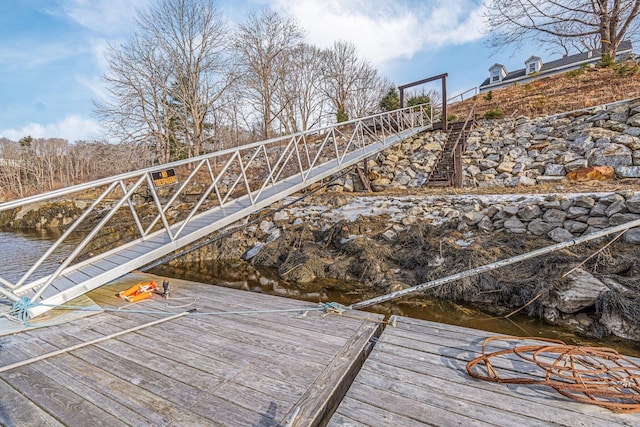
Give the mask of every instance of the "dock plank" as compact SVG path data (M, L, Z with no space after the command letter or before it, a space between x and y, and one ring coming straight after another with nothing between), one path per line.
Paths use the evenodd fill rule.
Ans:
M416 319L397 317L397 327L387 327L329 423L330 426L349 426L351 422L373 425L374 420L394 420L393 425L532 425L597 426L606 425L625 426L640 425L640 414L617 414L595 405L583 404L564 397L548 387L498 384L474 379L466 373L466 363L480 354L483 339L497 334ZM496 361L496 365L510 369L514 374L532 371L519 358ZM497 343L496 347L505 347L505 343Z
M36 407L64 425L100 425L95 420L111 425L171 425L280 426L296 409L306 425L320 425L329 414L325 409L335 407L364 358L363 354L384 316L363 313L361 318L323 316L316 304L208 285L171 280L173 301L156 296L139 304L129 304L116 297L116 293L138 282L154 280L161 282L162 278L142 273L132 273L111 284L87 294L102 311L94 315L52 327L26 330L1 337L0 369L16 362L27 361L26 365L0 372L0 381L20 412ZM198 312L223 313L214 315L200 315L193 313L142 329L132 329L193 307L178 298L188 298L192 292L198 293ZM60 352L44 360L28 360L54 351ZM29 383L27 377L37 377L37 382ZM169 307L176 303L183 307Z

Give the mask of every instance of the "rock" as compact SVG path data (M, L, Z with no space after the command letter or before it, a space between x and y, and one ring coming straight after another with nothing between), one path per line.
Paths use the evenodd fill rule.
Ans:
M547 235L547 234L556 227L540 219L535 219L529 223L526 229L531 233L537 236Z
M259 226L259 227L263 232L268 233L274 228L274 223L270 221L262 221Z
M485 214L481 212L475 211L471 211L473 212L468 212L463 215L462 219L466 224L470 225L474 225L480 222L485 216Z
M580 217L584 215L588 215L591 209L582 207L572 206L567 211L567 218L574 219Z
M640 219L640 214L628 213L623 214L621 213L617 213L609 216L609 226L615 226L624 224L628 222L635 221Z
M610 166L596 166L594 167L590 167L578 169L567 173L566 178L572 181L588 181L592 180L601 181L611 180L615 179L615 169Z
M640 149L640 138L627 134L621 134L614 138L612 142L623 145L631 149L631 150L635 150Z
M625 208L625 202L623 197L622 200L619 200L613 203L605 210L605 214L610 217L611 216L618 213L623 211Z
M517 214L518 217L523 220L528 221L538 218L542 216L542 211L539 206L535 204L527 205L521 207Z
M503 208L502 211L503 212L511 216L515 215L518 213L519 209L519 207L515 205L508 205Z
M607 217L591 217L587 220L587 224L590 226L598 228L605 228L609 226L609 221Z
M608 206L607 204L602 203L598 202L598 203L594 205L589 214L589 215L593 217L596 216L606 216L606 210Z
M627 243L632 244L640 245L640 227L638 227L631 229L627 230L623 236L623 241Z
M279 211L275 213L273 218L275 222L276 221L287 221L289 220L289 216L287 212L285 211Z
M561 210L557 209L548 209L544 214L542 219L547 223L556 227L562 227L567 216L567 213Z
M579 235L583 233L588 227L588 224L587 224L583 222L572 220L567 220L566 222L565 220L563 227L568 231L573 234L577 234Z
M632 164L632 151L626 146L619 144L610 143L604 145L600 148L593 149L588 159L590 166L610 166L614 167L623 166L628 166Z
M503 162L496 167L496 171L500 173L511 173L516 163L512 162Z
M478 229L485 232L489 232L493 231L493 224L491 220L488 216L485 215L480 222L477 223L477 225Z
M565 176L548 176L544 175L542 176L536 177L536 181L540 184L544 184L557 183L565 179Z
M573 199L574 203L573 202L573 206L578 207L587 208L591 209L595 204L595 199L589 196L583 195L579 195Z
M615 172L618 177L623 178L640 178L640 166L619 166L615 168Z
M633 195L633 196L626 200L626 206L629 211L629 212L636 213L640 213L640 193L638 193Z
M570 240L574 238L573 234L567 230L563 228L557 227L552 230L547 234L549 238L550 238L554 241L559 243L564 242Z
M568 172L570 172L587 167L588 167L588 161L585 159L579 159L568 163L564 165L564 169Z
M526 227L523 222L516 218L509 218L504 222L504 226L509 232L514 233L521 234L526 232Z
M519 182L519 185L526 186L532 186L536 185L537 181L535 179L525 176L520 176L517 178Z
M249 260L256 256L260 251L264 245L264 243L260 242L253 247L253 248L248 251L247 252L245 256L245 260Z
M628 118L627 122L625 123L631 126L640 127L640 114L635 114Z
M586 133L594 139L596 140L606 138L614 138L618 134L617 132L606 129L595 127L593 127L586 130Z
M561 290L556 293L556 302L555 307L562 312L567 313L574 313L586 308L594 305L601 294L608 291L608 287L601 281L588 272L579 268L567 275L566 280L566 286Z
M389 241L393 241L396 239L397 235L398 234L394 231L390 229L388 230L387 230L382 234L383 238L384 238Z
M352 178L347 178L344 183L343 186L344 191L347 192L353 192L354 190L354 183Z
M623 318L619 312L608 309L604 309L600 318L600 323L604 325L611 334L629 340L640 340L640 330L635 325Z
M565 169L563 165L557 164L553 164L549 163L545 165L545 170L544 175L549 176L564 176L565 174Z

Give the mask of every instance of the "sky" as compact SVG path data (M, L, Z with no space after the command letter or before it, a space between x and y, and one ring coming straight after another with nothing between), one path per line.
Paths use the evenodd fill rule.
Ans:
M14 140L29 135L35 138L64 138L70 141L102 139L102 131L93 111L93 101L105 95L101 77L105 71L104 55L109 45L127 40L135 29L134 17L137 11L148 5L152 0L0 0L0 136ZM488 68L498 61L510 69L522 68L525 58L541 52L492 52L485 44L487 33L484 22L482 0L218 0L216 4L230 24L241 23L249 12L268 7L284 15L291 16L303 31L307 42L322 48L330 47L337 40L350 41L355 45L360 56L367 59L379 72L398 86L448 72L448 92L450 96L478 86L488 75Z

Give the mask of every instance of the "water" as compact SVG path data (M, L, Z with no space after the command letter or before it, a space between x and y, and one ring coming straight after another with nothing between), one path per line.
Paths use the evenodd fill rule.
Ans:
M226 286L249 291L259 292L314 302L334 301L347 305L373 297L378 295L363 289L356 281L350 283L334 280L325 280L303 285L293 285L282 281L273 273L256 269L248 263L240 261L232 263L206 261L202 263L184 263L176 268L161 266L150 271L158 275ZM372 310L386 314L393 314L484 330L502 334L560 339L570 344L579 345L609 346L626 355L640 356L640 344L612 337L600 341L579 336L568 329L522 315L514 315L508 319L495 317L475 307L437 300L422 299L418 302L408 299L385 304ZM34 232L0 233L0 251L2 262L0 266L0 276L14 283L50 247L59 235L44 230ZM36 272L34 279L52 273L63 259L73 250L75 238L65 243Z
M48 230L36 230L28 232L0 232L0 277L13 283L20 279L25 272L48 250L60 235ZM55 271L59 264L63 260L70 254L74 247L74 241L78 239L71 239L56 250L36 271L29 281L45 276Z

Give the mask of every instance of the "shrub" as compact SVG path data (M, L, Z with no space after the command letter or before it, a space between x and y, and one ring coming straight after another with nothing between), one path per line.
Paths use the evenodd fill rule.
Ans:
M499 119L504 117L504 114L500 107L496 107L487 111L484 116L485 119Z
M484 99L488 101L492 101L493 98L493 94L491 90L484 96Z

